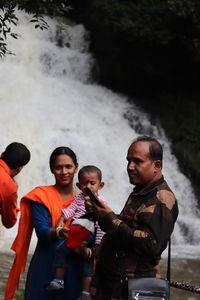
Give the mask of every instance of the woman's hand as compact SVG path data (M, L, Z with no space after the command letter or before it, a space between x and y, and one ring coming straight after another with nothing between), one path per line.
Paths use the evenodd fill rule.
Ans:
M69 228L67 227L57 227L56 230L56 232L58 239L66 239L68 236Z
M65 224L67 220L67 218L62 214L59 220L57 225L55 226L58 227L64 227Z

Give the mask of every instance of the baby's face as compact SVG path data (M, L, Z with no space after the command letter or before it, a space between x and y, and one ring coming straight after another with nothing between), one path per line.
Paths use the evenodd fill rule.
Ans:
M87 187L87 188L91 189L93 193L97 194L99 189L101 189L103 185L103 184L99 178L97 173L95 172L85 172L81 174L79 182L77 185L79 188L79 189L83 191L83 189Z
M85 172L81 174L79 181L77 184L77 185L81 191L83 191L84 194L84 188L89 188L94 194L98 195L98 190L99 190L103 187L104 183L102 182L101 181L97 173L95 172ZM85 207L87 212L90 213L94 211L93 206L89 197L85 195Z

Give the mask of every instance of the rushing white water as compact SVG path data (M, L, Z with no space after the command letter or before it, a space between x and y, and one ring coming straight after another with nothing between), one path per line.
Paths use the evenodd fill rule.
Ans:
M170 153L170 144L161 128L157 128L150 123L147 115L134 105L129 103L124 95L117 94L106 88L92 82L91 75L91 70L95 62L88 50L88 34L82 25L60 25L54 21L48 20L50 27L48 31L35 30L33 24L29 23L30 18L27 14L19 13L20 24L13 30L22 36L17 40L9 39L8 47L17 55L7 57L0 62L1 71L0 76L0 103L1 111L0 126L1 138L0 151L3 151L8 144L13 141L18 141L26 144L31 151L32 155L31 161L18 176L17 181L19 185L19 198L37 185L53 184L53 178L49 170L48 161L50 154L54 148L63 145L71 147L77 154L80 167L86 164L95 164L102 169L105 186L102 192L110 205L116 212L120 211L131 189L126 172L126 155L127 149L132 140L140 134L152 134L160 140L164 147L164 167L163 172L167 181L176 195L179 202L180 213L173 237L173 244L172 255L177 256L194 257L199 255L200 233L199 229L200 223L195 198L190 183L179 171L175 157ZM17 224L13 229L5 230L6 248L14 238L17 229ZM124 117L128 114L132 127L129 121ZM58 40L62 44L62 48L58 46Z

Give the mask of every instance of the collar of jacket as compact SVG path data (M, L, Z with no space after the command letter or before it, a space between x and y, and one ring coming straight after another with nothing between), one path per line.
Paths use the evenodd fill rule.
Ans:
M154 182L149 186L141 191L137 192L137 188L138 190L137 185L133 190L133 194L134 198L135 196L140 198L141 197L143 198L144 197L148 194L154 192L156 190L157 186L163 183L164 181L164 177L162 176L161 178Z

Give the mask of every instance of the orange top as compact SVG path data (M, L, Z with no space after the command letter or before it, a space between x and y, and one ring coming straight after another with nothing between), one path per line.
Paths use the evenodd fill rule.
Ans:
M74 196L63 201L60 195L54 186L41 186L37 187L22 198L20 204L21 215L20 217L17 237L15 239L11 247L16 253L14 262L10 272L6 287L6 290L4 300L9 300L13 299L14 294L19 285L20 274L25 271L27 256L31 238L33 229L30 207L30 200L40 203L44 204L48 209L51 216L52 222L52 227L55 227L61 215L61 209L69 206L74 199Z
M17 191L18 187L14 180L10 177L10 169L6 163L1 159L0 160L0 212L3 225L7 228L10 228L15 225L15 224L17 220L17 213L19 210L17 207Z

